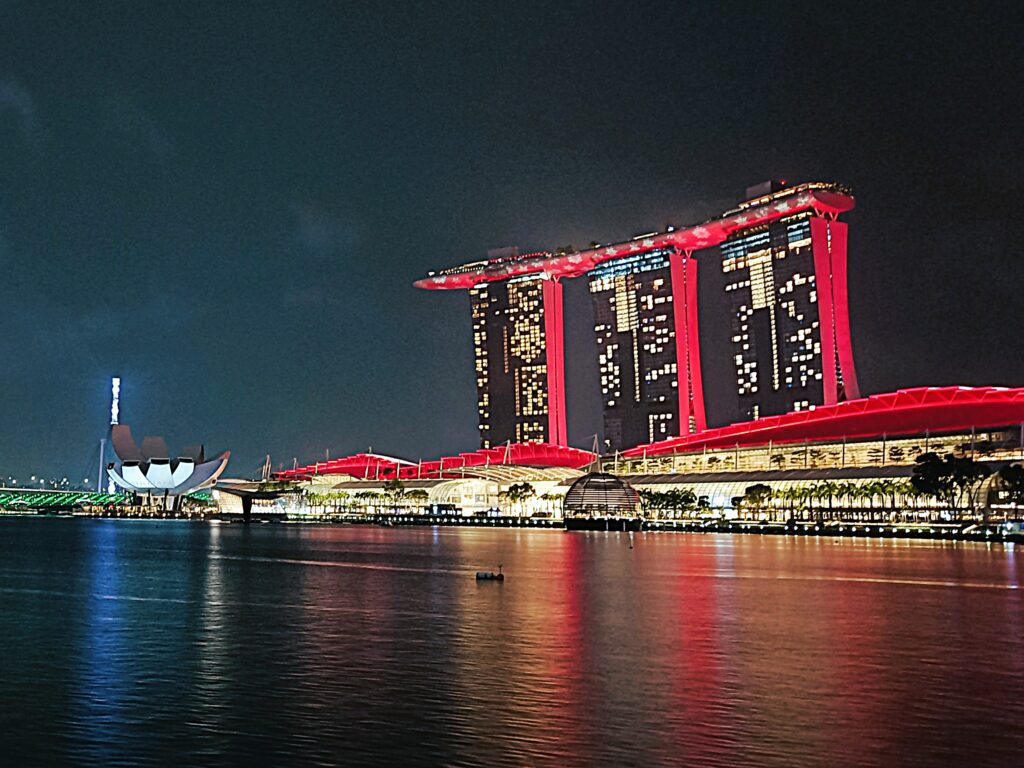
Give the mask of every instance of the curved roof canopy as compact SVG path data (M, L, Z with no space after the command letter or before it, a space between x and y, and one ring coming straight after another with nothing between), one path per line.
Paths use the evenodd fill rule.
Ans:
M777 416L771 416L635 447L623 452L623 456L632 458L715 449L764 445L769 443L822 442L892 436L963 431L1024 425L1024 388L978 387L957 387L953 386L908 389Z
M495 448L485 449L418 463L376 454L362 453L275 473L276 479L307 479L320 475L346 475L361 479L387 480L394 479L409 480L469 477L473 476L496 480L561 479L567 474L565 470L577 470L593 462L596 458L593 453L574 448L545 443L514 443ZM531 472L510 472L511 468L538 470ZM540 471L552 469L563 470L554 472Z

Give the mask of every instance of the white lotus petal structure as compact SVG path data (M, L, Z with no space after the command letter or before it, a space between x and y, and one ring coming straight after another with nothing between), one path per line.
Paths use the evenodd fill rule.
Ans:
M186 456L171 458L163 438L145 437L141 450L137 447L127 425L114 425L112 429L112 442L118 461L107 468L108 476L119 486L129 491L144 495L179 496L213 486L227 466L230 452L224 452L209 461L205 460L202 447L185 450Z

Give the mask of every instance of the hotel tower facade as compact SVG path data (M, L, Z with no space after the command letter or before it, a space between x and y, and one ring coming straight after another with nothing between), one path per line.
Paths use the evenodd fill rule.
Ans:
M735 373L734 399L738 421L836 403L859 396L850 339L846 275L847 227L837 217L855 206L850 192L835 184L815 182L792 186L772 182L748 190L747 199L734 209L699 224L643 235L621 243L525 254L507 248L489 252L487 259L431 273L414 285L431 290L466 290L470 295L481 447L524 442L567 444L562 280L587 275L593 308L606 451L619 451L638 445L700 432L707 428L698 318L697 260L717 259L724 273L731 348L702 350L705 355L730 355Z
M752 208L768 205L793 214L733 232L719 247L731 320L732 358L735 370L739 420L746 421L769 415L778 415L859 397L851 347L847 303L847 224L791 204L800 191L769 184L748 190L749 199L736 209L739 215Z

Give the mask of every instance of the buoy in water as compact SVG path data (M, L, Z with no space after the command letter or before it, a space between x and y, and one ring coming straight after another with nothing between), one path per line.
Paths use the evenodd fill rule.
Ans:
M481 581L491 580L498 581L504 581L504 576L501 570L503 566L499 565L499 570L497 573L480 571L476 573L476 580Z

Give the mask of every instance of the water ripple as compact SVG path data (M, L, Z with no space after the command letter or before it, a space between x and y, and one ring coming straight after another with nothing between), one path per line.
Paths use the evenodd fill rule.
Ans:
M213 526L7 519L0 522L0 627L6 642L0 665L5 762L16 765L436 765L460 766L1011 765L1024 747L1020 688L1024 680L1020 565L1010 549L972 545L814 540L748 536L640 535L631 551L622 535L503 530ZM505 563L506 583L476 583L473 571Z

